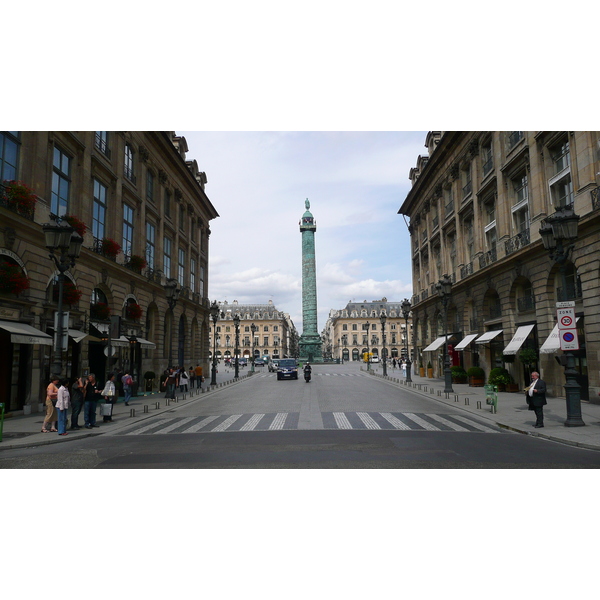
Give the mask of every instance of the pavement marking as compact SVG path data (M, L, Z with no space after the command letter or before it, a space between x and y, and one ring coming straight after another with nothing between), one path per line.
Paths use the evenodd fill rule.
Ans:
M239 419L242 415L238 415L233 415L231 416L216 427L211 430L213 432L225 431L226 429L232 425L235 421Z
M459 420L478 429L487 433L499 433L496 429L479 423L461 415L451 415L453 419Z
M390 413L380 413L384 419L385 419L396 428L404 430L411 430L410 426L403 422L398 419Z
M368 413L361 412L357 412L359 413L356 413L361 420L367 427L369 429L381 429L381 428L373 419Z
M197 417L193 416L191 417L187 417L180 420L170 425L155 432L155 433L160 434L165 434L197 418Z
M428 417L432 419L440 422L447 426L456 431L471 431L466 428L456 424L444 418L440 415L434 414L429 414Z
M336 422L336 425L341 429L352 429L352 427L350 423L345 414L345 413L338 412L334 412L333 415Z
M163 424L167 423L171 421L171 418L167 419L162 419L158 421L154 421L154 422L148 425L142 427L131 432L131 435L137 435L143 433L148 430L152 429L162 424Z
M253 430L260 421L265 415L266 414L254 414L249 421L240 428L240 431L246 431Z
M422 427L428 430L433 431L440 431L439 428L424 420L419 417L413 413L401 413Z
M194 425L188 428L181 432L182 433L194 433L198 431L211 422L218 418L218 416L211 416L206 418Z
M283 429L284 424L287 417L287 413L278 413L270 426L269 425L269 430Z

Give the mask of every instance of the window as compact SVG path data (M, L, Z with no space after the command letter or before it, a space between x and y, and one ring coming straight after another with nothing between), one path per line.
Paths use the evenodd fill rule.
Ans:
M54 147L53 162L52 190L51 193L51 213L60 216L67 214L68 208L69 193L70 187L70 167L71 159L61 150L57 147Z
M269 327L268 326L264 326L263 330L265 331L263 332L267 332L269 331Z
M491 140L482 145L482 150L481 154L482 158L482 163L483 175L484 177L492 171L494 167L492 149L492 145Z
M185 212L183 203L179 203L179 229L184 232L184 222Z
M523 139L523 132L519 131L515 131L513 132L509 132L508 137L508 150L510 151L519 141Z
M185 267L186 261L185 254L185 250L180 248L178 252L178 280L181 287L184 287L185 283Z
M513 204L515 205L528 200L528 184L527 175L525 174L518 177L512 181L513 188L514 192L514 197Z
M462 171L462 195L463 199L464 199L471 195L472 191L472 186L471 169L469 165L467 168Z
M163 242L163 270L165 277L170 278L171 276L171 239L165 236Z
M134 228L133 223L134 213L133 208L126 204L123 204L123 230L122 251L125 256L130 258L132 253L133 235Z
M103 154L110 159L110 151L108 147L108 132L97 131L95 134L95 147Z
M146 260L150 269L154 270L155 266L155 240L156 230L154 225L148 222L146 224Z
M164 216L170 219L171 217L171 194L169 190L165 190L164 195Z
M452 189L453 188L449 187L444 190L445 215L447 217L454 212L454 201L453 196Z
M357 324L353 324L352 326L352 330L355 331L357 331Z
M133 150L130 144L126 144L125 147L124 173L125 177L133 183L135 183L134 168L134 155Z
M100 240L105 237L105 221L107 197L107 187L103 185L99 180L95 179L93 181L93 210L92 233L95 239Z
M269 337L264 335L263 340L264 341L263 346L268 346L269 344Z
M18 132L2 132L0 135L0 182L7 180L17 180L18 162L18 153L19 147Z
M274 327L273 325L273 330L274 332L278 332L278 327L276 324Z
M564 141L551 149L551 155L553 163L553 176L549 181L552 202L556 208L573 204L573 186L571 177L570 158L570 147L568 141Z
M154 203L154 176L152 172L148 169L146 180L146 197L148 201Z
M190 262L190 286L192 293L196 293L196 259L191 257Z
M199 292L201 300L202 299L204 298L204 266L201 266L200 269Z
M343 324L342 329L342 330L347 331L348 329L348 328L347 324Z

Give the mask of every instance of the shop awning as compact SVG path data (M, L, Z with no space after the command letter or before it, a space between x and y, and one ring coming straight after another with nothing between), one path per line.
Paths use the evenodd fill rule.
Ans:
M423 352L427 352L436 350L440 348L445 342L446 336L441 336L443 337L439 337L432 343L423 350Z
M512 339L503 351L503 354L508 355L515 355L522 345L535 326L535 324L526 325L518 327Z
M29 325L17 322L0 320L0 328L10 333L11 333L11 342L18 344L30 344L53 345L53 338L45 333Z
M551 333L546 340L539 350L540 354L547 354L554 353L560 350L560 342L558 324L556 324ZM576 317L576 323L579 319L579 317Z
M129 347L130 343L129 339L124 336L120 336L120 338L116 339L111 339L111 346L116 347Z
M500 334L501 334L503 330L493 330L495 331L490 331L485 333L474 342L477 344L481 344L490 342L493 339Z
M101 342L102 340L92 335L79 330L68 329L68 335L75 341L73 342L79 343L84 340L97 342Z
M91 321L91 325L95 327L96 329L102 333L108 333L110 328L110 324L106 323Z
M147 340L137 337L137 341L143 349L156 349L156 344Z
M461 351L465 349L473 340L479 336L479 334L471 334L466 336L465 337L459 344L457 344L454 348L454 350Z

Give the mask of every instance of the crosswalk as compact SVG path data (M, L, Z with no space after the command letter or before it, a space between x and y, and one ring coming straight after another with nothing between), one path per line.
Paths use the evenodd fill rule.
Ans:
M467 416L457 414L378 412L321 412L324 429L353 430L445 431L491 433L499 433L500 429L482 423ZM162 418L157 420L145 421L120 432L119 435L148 435L227 432L244 431L299 430L299 413L278 412L280 413L263 413Z
M365 373L316 373L312 373L313 379L316 375L316 377L370 377ZM254 377L261 378L276 377L276 373L261 373L257 375L255 373Z

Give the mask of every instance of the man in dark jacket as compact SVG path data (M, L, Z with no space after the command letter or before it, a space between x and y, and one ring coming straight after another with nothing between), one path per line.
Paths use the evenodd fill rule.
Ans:
M536 421L535 428L539 428L544 427L543 422L543 406L547 404L546 397L546 383L539 378L539 373L533 372L531 376L532 382L527 393L528 393L529 410L533 410L536 415Z

